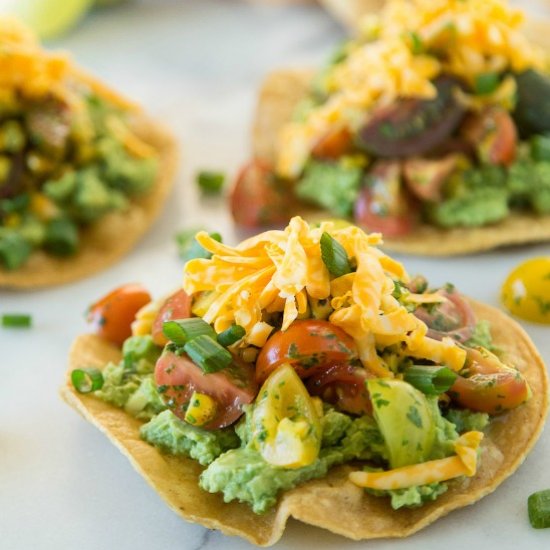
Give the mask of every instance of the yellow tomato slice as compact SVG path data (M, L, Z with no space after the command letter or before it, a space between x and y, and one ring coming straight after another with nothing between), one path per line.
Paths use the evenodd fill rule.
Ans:
M501 300L511 313L521 318L531 321L550 324L550 257L539 257L528 260L516 267L508 276L502 288L501 295Z
M266 462L280 467L295 468L306 466L315 461L319 453L321 442L320 410L315 401L308 393L303 383L296 373L293 367L288 364L284 364L279 367L267 378L259 392L252 416L253 433L252 438L254 444Z

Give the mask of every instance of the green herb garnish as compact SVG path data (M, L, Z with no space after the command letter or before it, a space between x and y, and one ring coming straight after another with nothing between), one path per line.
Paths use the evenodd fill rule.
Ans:
M183 348L195 364L199 366L206 374L217 372L228 367L232 362L232 356L230 352L209 336L205 335L201 335L186 343Z
M27 328L31 327L32 323L32 317L27 314L5 314L1 316L1 323L2 327L9 328Z
M220 193L223 187L225 180L225 174L221 172L213 171L209 171L205 170L198 173L196 179L197 184L202 192L210 194L216 194Z
M550 490L543 490L532 494L528 498L528 513L531 526L538 529L550 527Z
M404 380L427 395L438 395L447 391L453 384L458 376L448 367L442 366L433 366L414 365L406 369L404 376Z
M104 379L100 370L96 368L84 368L82 369L76 369L71 372L71 380L74 387L78 392L84 394L96 391L102 388L104 383Z
M233 344L239 340L243 338L246 333L245 329L241 326L235 324L230 327L224 331L217 335L217 340L220 345L227 347Z
M197 317L178 320L172 320L164 322L162 327L163 333L167 338L178 346L183 346L188 342L202 335L206 335L212 338L216 339L216 334L212 327L202 319Z
M323 260L329 272L336 277L342 276L351 272L352 270L349 258L343 246L327 232L324 232L320 240L321 254Z

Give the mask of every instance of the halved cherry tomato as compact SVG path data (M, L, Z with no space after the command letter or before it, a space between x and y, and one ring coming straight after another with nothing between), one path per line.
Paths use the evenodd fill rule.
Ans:
M498 414L516 407L522 404L530 397L531 393L528 383L519 372L501 363L497 357L485 350L468 349L469 377L459 376L448 392L452 400L458 404L471 410L493 414Z
M403 164L404 179L409 190L418 198L425 201L437 201L441 199L441 190L446 180L455 170L460 157L454 154L450 154L438 159L428 159L419 157L415 157L405 160Z
M338 363L347 364L357 361L358 353L354 340L342 329L325 320L298 320L293 322L287 330L277 332L267 340L257 359L256 366L256 378L261 384L275 368L284 363L290 363L295 369L300 378L305 378L321 371L326 370L328 366Z
M131 336L131 325L138 310L151 301L151 295L141 284L126 284L114 290L89 307L87 315L87 321L98 335L115 344L121 346L126 339Z
M168 407L180 418L184 419L188 404L193 392L205 394L211 397L216 403L216 409L213 418L206 424L200 427L209 430L221 428L233 424L243 413L241 405L251 403L257 394L257 386L254 379L254 369L249 365L236 361L229 367L216 373L206 374L185 355L178 355L172 352L165 352L157 362L155 370L155 381L159 391Z
M307 381L307 387L310 394L321 397L323 401L333 404L338 409L354 415L372 414L372 406L367 388L365 383L368 378L375 378L375 375L369 373L366 369L348 364L336 364L328 367L325 371L312 376Z
M165 346L168 342L162 331L164 322L175 319L185 319L191 317L192 298L183 290L178 290L167 299L161 307L152 325L152 335L154 343L160 346Z
M517 143L518 139L516 126L511 116L505 109L498 107L490 107L478 115L469 117L465 122L461 131L465 139L475 147L481 160L491 164L508 166L515 160Z
M273 169L261 160L256 159L244 166L236 178L230 197L230 206L233 219L237 224L247 227L253 227L286 222L290 216L285 206L284 195L277 187L277 181Z
M433 339L440 340L444 337L451 337L460 342L464 343L472 337L476 323L476 318L472 308L465 298L457 291L449 292L445 290L440 290L439 293L447 300L439 304L431 304L430 311L423 307L418 307L414 312L415 316L424 322L428 327L428 336Z
M465 109L455 95L456 89L461 87L461 83L456 79L448 75L441 75L432 82L437 90L437 96L432 99L423 100L412 98L402 98L376 109L369 117L365 125L358 130L356 142L357 146L379 157L394 158L422 155L432 150L453 134L463 118Z
M398 236L408 234L414 227L417 217L416 209L401 183L400 170L400 163L396 161L378 161L371 170L369 184L362 189L355 204L355 219L358 224L369 231L381 232L387 236Z
M352 135L347 128L341 127L329 131L319 139L312 149L311 153L313 157L320 159L338 159L349 151L352 145Z

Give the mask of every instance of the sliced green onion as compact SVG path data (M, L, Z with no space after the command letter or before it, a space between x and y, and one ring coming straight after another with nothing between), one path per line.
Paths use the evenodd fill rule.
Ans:
M200 367L206 374L217 372L229 366L232 362L232 356L230 352L210 337L206 335L201 335L186 343L183 350L188 354L192 361Z
M330 273L336 277L339 277L352 271L348 256L343 246L327 232L324 232L320 240L321 254L323 261Z
M163 333L167 338L178 346L182 346L199 336L204 335L208 336L213 339L216 339L216 334L212 327L202 319L197 317L184 319L167 321L163 323Z
M412 51L413 55L418 55L423 54L425 50L423 42L420 36L415 32L410 32L409 34L411 41Z
M46 228L44 247L49 253L59 256L68 256L76 253L79 245L79 236L77 226L70 220L63 218L59 218L50 221Z
M32 323L32 317L27 314L5 314L1 316L1 326L8 328L27 328L31 327Z
M195 239L196 230L186 230L176 234L176 239L179 255L185 262L198 258L207 259L211 258L212 254L203 248ZM216 232L213 232L208 235L218 242L222 242L222 238L220 234Z
M83 369L76 369L71 372L71 380L74 387L79 393L88 393L96 391L102 388L104 383L103 375L99 369L95 368L85 368Z
M211 171L204 170L206 171L200 171L197 175L196 181L201 190L206 193L216 194L220 192L223 187L225 180L225 174L221 172Z
M413 365L406 370L404 374L404 380L427 395L438 395L443 393L450 389L457 377L456 373L447 367L443 366L431 366Z
M224 331L217 335L217 340L220 345L227 347L233 344L242 338L243 338L246 333L245 329L241 326L235 324L230 327Z
M500 78L498 74L499 73L489 72L487 73L481 73L476 75L474 83L474 90L477 95L486 95L494 92L497 88L500 82Z
M531 494L528 498L528 513L530 522L533 527L538 529L550 527L550 490L544 490Z

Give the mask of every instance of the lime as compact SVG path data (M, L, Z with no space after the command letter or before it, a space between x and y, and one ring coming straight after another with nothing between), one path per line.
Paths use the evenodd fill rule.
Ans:
M36 32L41 39L50 39L58 37L74 27L85 14L94 1L92 0L15 0L11 8L11 12L19 17Z

